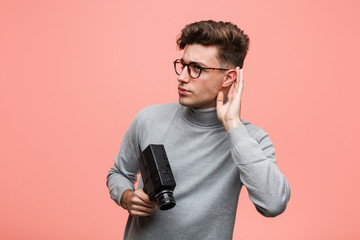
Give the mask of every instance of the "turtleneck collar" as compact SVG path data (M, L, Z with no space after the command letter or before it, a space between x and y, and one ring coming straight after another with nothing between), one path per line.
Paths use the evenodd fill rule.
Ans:
M222 124L220 120L218 120L216 111L216 107L205 109L197 109L190 107L184 107L184 110L183 110L185 118L191 122L202 126L208 127L217 125Z

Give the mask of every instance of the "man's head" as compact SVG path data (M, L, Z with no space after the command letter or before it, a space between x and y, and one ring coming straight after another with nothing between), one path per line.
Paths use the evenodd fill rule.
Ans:
M238 66L242 68L249 44L249 38L235 25L231 23L217 22L211 20L192 23L186 26L177 40L178 49L184 50L183 57L174 65L181 68L177 72L179 75L178 79L179 83L179 102L183 105L198 108L208 108L216 106L216 98L219 91L223 91L226 95L232 84L236 79L237 74L234 68ZM196 70L200 70L200 75L196 78L197 74L193 74ZM191 64L190 71L188 64ZM181 71L182 66L185 71ZM217 68L215 69L207 69L209 68Z
M185 26L177 40L177 45L182 51L187 45L198 44L206 46L216 46L218 49L218 56L217 56L219 63L230 68L235 68L236 66L243 67L243 63L249 47L249 40L248 36L244 34L244 32L235 25L229 22L223 22L221 21L217 22L210 20L206 21L195 22Z

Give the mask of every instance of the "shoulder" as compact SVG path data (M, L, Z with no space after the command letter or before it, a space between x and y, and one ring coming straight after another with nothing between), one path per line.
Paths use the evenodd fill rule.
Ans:
M146 125L157 123L159 123L163 121L165 121L175 114L177 114L181 112L181 105L178 103L170 103L166 104L152 105L146 107L139 112L136 116L134 120L135 122L140 124L141 125L145 124Z
M178 103L167 103L169 104L165 104L151 105L146 107L140 111L137 115L138 117L143 118L156 118L164 115L173 113L180 109L180 104Z
M146 107L139 112L142 112L148 114L155 113L153 112L159 113L163 112L172 111L176 110L181 105L178 103L166 103L168 104L163 104L151 105Z

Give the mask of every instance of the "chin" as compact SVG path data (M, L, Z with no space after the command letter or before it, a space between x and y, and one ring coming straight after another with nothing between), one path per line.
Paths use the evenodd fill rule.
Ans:
M178 100L181 105L184 106L191 107L195 107L197 104L190 100L190 99L179 96L179 100Z
M182 101L180 98L179 100L179 104L181 104L183 106L192 107L192 104L189 103L185 101Z
M185 99L179 98L179 103L183 106L197 108L201 109L208 108L216 107L216 103L217 102L213 101L210 103L196 102L186 101Z

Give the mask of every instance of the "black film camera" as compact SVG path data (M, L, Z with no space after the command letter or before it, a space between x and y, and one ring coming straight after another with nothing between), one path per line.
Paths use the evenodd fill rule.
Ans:
M173 195L173 191L176 185L176 183L163 145L150 144L141 154L138 160L141 174L144 185L143 189L145 193L147 193L151 201L157 201L158 206L160 210L167 210L172 208L177 204Z

